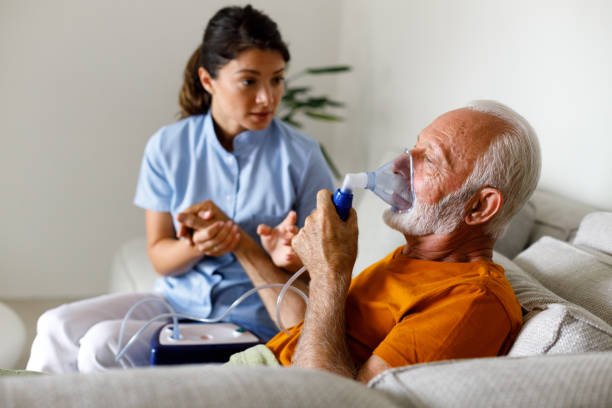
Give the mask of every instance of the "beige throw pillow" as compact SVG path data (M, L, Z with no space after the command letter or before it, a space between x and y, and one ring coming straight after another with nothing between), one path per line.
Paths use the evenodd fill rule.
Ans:
M603 262L595 255L566 242L561 241L548 237L544 237L517 256L514 261L517 265L536 279L544 286L564 299L581 306L602 319L609 324L612 324L612 266Z
M599 252L612 258L612 212L595 212L585 216L581 223L574 241L574 245L584 248Z
M546 288L517 265L499 253L494 253L494 261L505 268L506 275L514 290L521 305L526 312L523 326L514 344L509 353L510 356L523 356L545 354L557 354L612 350L612 327L585 309L560 297Z

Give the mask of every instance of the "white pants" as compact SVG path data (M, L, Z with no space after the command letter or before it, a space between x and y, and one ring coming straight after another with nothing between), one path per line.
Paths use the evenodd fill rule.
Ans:
M45 312L38 320L36 337L33 343L29 360L26 369L51 373L58 373L79 371L84 372L98 371L123 366L114 359L119 350L118 339L121 322L128 310L137 302L145 298L156 298L163 301L162 296L156 294L131 293L127 294L111 294L66 304ZM135 309L125 327L122 346L150 319L168 311L162 302L146 302ZM151 338L155 330L167 322L163 320L150 326L127 351L123 365L134 366L148 365Z

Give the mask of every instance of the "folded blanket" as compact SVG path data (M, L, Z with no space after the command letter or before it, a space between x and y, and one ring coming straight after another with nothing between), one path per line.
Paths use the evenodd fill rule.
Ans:
M21 370L4 369L0 369L0 377L3 376L27 375L38 375L43 374L45 373L35 371Z
M280 366L280 365L272 351L263 344L259 344L243 351L232 355L226 364L231 365L266 366Z

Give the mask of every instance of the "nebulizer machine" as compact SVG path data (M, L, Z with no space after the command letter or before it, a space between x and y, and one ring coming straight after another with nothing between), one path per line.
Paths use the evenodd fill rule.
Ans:
M158 298L146 298L135 304L128 310L121 324L118 341L119 349L114 359L126 368L125 353L137 340L148 327L156 321L172 319L172 323L164 325L156 332L151 341L150 358L151 365L209 362L226 362L230 355L260 343L260 339L250 332L232 323L219 323L236 307L245 299L260 290L281 287L276 303L276 321L282 331L287 332L281 320L282 302L288 290L294 291L308 304L307 295L292 284L307 270L303 266L284 284L269 284L255 287L241 295L224 313L216 317L204 319L199 317L176 313L168 303ZM353 190L360 188L370 190L391 206L392 212L405 213L411 209L415 199L413 171L413 160L411 151L407 150L398 157L374 171L368 172L347 174L341 187L334 192L332 199L339 217L344 221L348 218L352 206ZM135 309L146 302L162 302L169 311L149 320L123 345L123 340L126 323Z

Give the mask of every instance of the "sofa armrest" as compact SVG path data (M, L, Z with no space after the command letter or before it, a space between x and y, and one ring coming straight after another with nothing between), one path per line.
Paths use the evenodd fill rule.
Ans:
M153 267L148 257L146 249L146 239L143 237L139 237L130 240L121 245L115 254L113 259L111 268L110 291L114 293L123 292L149 292L153 290L153 286L155 281L158 276Z
M34 406L123 408L180 407L271 407L372 407L383 408L408 407L412 405L401 404L396 397L367 387L355 381L320 371L290 368L249 367L204 365L184 365L122 370L110 370L102 373L53 375L30 377L4 377L0 384L0 407L29 407Z
M376 377L369 383L371 387L404 397L410 395L413 403L428 407L552 407L608 407L612 406L612 352L568 355L553 355L519 358L502 357L449 361L411 366L389 370Z

